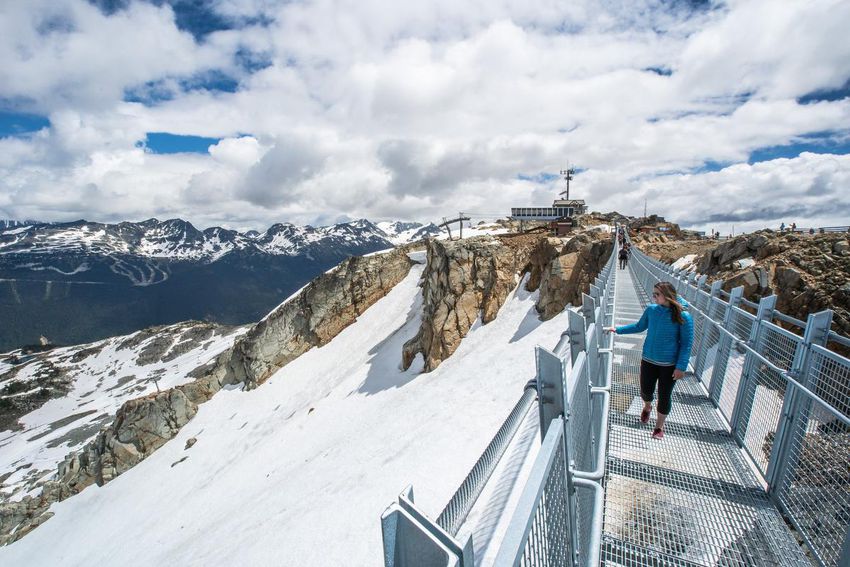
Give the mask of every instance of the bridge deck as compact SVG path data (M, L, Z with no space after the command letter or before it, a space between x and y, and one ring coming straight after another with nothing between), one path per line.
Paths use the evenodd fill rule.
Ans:
M602 558L605 566L680 566L712 565L734 566L811 565L777 510L700 383L690 375L679 382L674 390L673 408L665 426L665 438L659 441L650 437L655 417L655 410L648 425L640 424L639 366L644 335L615 336L611 413ZM647 296L629 270L617 270L616 281L614 325L636 322L647 302Z

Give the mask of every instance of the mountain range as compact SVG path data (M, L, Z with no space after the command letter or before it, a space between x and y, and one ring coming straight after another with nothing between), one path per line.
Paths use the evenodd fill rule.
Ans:
M92 222L44 223L25 221L0 221L0 319L6 323L0 329L0 352L37 342L42 335L57 344L76 344L127 333L149 326L194 319L236 325L259 319L280 301L312 279L349 256L366 254L439 234L437 226L400 222L373 223L364 219L322 227L302 226L279 222L264 232L242 232L216 227L199 230L183 219L162 220L108 224Z

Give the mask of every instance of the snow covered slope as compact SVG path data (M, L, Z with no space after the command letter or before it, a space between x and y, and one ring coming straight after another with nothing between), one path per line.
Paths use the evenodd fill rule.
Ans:
M42 482L55 474L57 466L71 451L78 450L95 437L101 427L111 422L123 402L157 391L157 387L164 390L191 380L190 372L208 362L228 347L247 329L222 327L208 323L188 322L161 328L147 330L82 346L56 349L39 355L24 355L18 351L6 356L0 367L0 398L5 416L16 407L41 406L17 418L17 426L4 430L0 425L0 471L10 474L0 481L0 500L20 501L26 494L33 495ZM11 360L21 361L16 365L8 364Z
M476 324L455 353L432 373L418 374L420 359L406 373L399 370L402 344L419 329L421 266L415 266L404 280L328 344L311 350L277 372L267 383L252 391L227 390L217 393L175 437L146 460L103 487L93 487L50 508L56 515L23 539L0 550L0 565L254 565L342 566L383 565L379 515L409 482L415 486L417 503L435 517L468 472L522 392L522 388L534 372L534 344L551 345L567 324L565 314L541 323L534 309L535 295L518 288L489 325ZM198 441L186 450L190 437Z

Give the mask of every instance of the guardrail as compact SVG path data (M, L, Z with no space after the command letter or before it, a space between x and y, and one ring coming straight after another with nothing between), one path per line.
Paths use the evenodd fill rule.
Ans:
M836 232L850 232L850 226L831 226L829 227L797 227L793 229L788 228L787 230L797 233L819 233L821 234L829 232L831 233Z
M457 537L464 522L523 420L532 407L537 406L543 442L497 554L495 565L598 566L602 531L604 493L602 483L606 462L613 336L604 333L603 328L612 323L616 244L614 250L577 310L568 311L569 325L554 349L536 348L537 375L526 385L522 396L483 454L437 519L433 521L414 504L412 487L408 487L381 517L385 567L473 567L475 563L474 543L470 535L462 541Z
M707 277L671 268L634 248L630 266L646 291L660 280L670 281L687 301L694 320L694 343L690 360L693 371L724 418L738 444L748 454L763 479L768 493L805 541L816 561L825 566L850 566L850 360L826 348L829 341L847 345L850 340L831 331L832 310L811 314L805 322L776 311L776 296L765 297L756 304L742 300L743 286L723 294L721 280L707 285ZM800 335L780 326L779 321L799 328ZM752 314L743 307L756 308Z

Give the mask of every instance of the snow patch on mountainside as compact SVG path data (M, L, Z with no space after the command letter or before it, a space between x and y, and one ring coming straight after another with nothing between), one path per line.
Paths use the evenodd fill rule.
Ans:
M23 396L43 387L49 374L71 383L67 395L47 401L41 407L17 419L21 429L0 431L0 471L12 473L0 483L0 493L6 498L16 501L35 492L39 482L53 476L57 466L69 452L80 449L94 437L101 427L110 423L119 407L126 401L190 381L189 372L211 360L231 345L247 328L236 328L223 333L209 325L200 323L179 323L152 333L146 331L75 347L60 348L18 366L0 362L0 385L4 390L14 383L26 388L14 395ZM6 374L17 368L14 377Z
M88 263L84 262L73 270L67 272L54 266L46 266L36 263L29 263L17 265L14 268L27 268L34 271L40 271L51 270L64 275L73 275L90 270L90 267Z
M406 373L399 368L402 345L416 333L420 323L422 266L414 266L407 278L325 346L312 349L273 375L263 386L250 391L224 390L204 405L175 438L137 466L103 487L93 487L50 508L56 515L22 540L0 550L0 563L86 565L96 563L198 565L380 565L382 561L380 514L407 484L414 484L417 504L435 518L484 449L534 374L534 344L552 345L567 323L565 313L541 323L535 310L536 295L518 287L489 325L476 324L455 353L433 372L420 375L421 357ZM186 449L190 437L198 441ZM97 533L97 545L89 544Z

